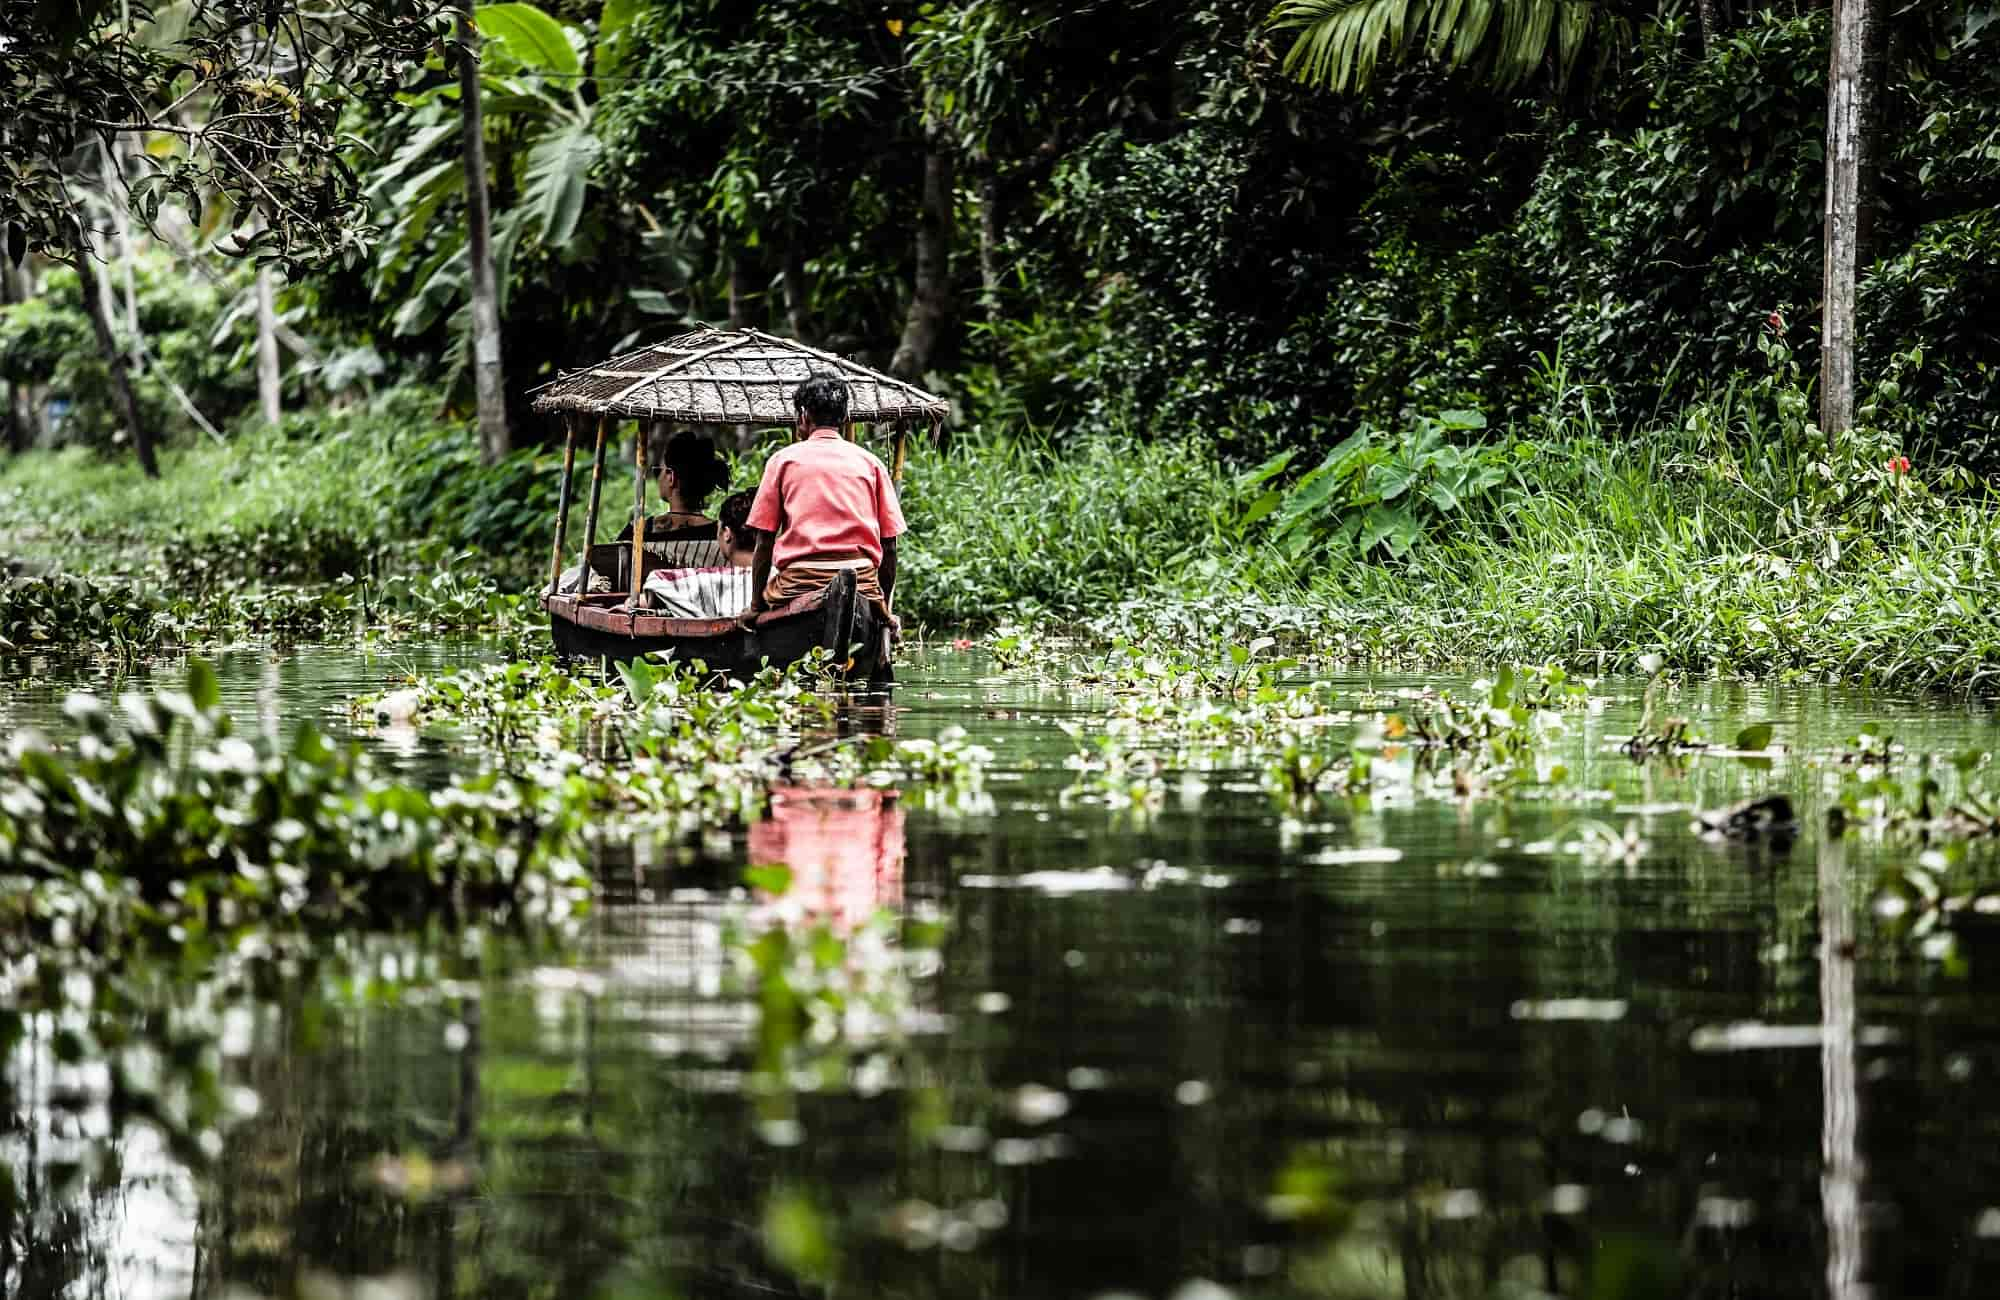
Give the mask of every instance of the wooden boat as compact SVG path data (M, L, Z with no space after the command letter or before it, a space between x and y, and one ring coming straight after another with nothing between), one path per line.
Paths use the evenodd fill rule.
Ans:
M686 662L697 660L733 676L751 672L765 662L787 666L822 646L849 677L882 684L892 677L890 629L872 602L856 598L854 574L841 573L825 588L749 620L673 619L648 610L642 598L646 576L671 558L645 539L644 513L648 466L644 424L653 421L714 428L793 425L792 393L806 378L831 372L846 381L850 396L848 437L856 424L889 427L893 434L893 477L901 485L911 425L924 421L935 437L949 408L942 399L855 362L759 331L702 329L612 358L586 370L567 372L535 391L533 409L565 418L565 452L548 586L542 596L556 650L566 656L620 660L651 654ZM607 443L613 421L640 421L635 437L635 525L630 543L596 544ZM575 594L560 587L567 545L571 487L580 428L595 419L595 446L581 568ZM591 592L593 574L609 579L610 590Z
M620 661L649 654L684 662L700 661L716 671L740 677L756 671L763 663L791 664L822 646L850 678L882 684L892 678L887 626L869 601L856 599L854 575L842 572L826 587L752 619L692 620L630 610L625 594L544 595L556 650L563 656Z

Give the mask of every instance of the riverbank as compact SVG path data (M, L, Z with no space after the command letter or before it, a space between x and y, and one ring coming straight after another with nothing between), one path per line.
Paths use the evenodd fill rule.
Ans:
M977 434L913 455L904 494L913 532L898 601L905 618L936 633L976 633L1011 624L1085 631L1106 640L1164 632L1189 645L1284 634L1326 659L1422 665L1549 661L1628 672L1653 655L1678 672L1884 683L1911 688L1990 689L2000 675L2000 507L1985 488L1908 463L1882 438L1856 434L1831 449L1769 390L1732 405L1698 407L1644 436L1610 435L1581 418L1547 420L1535 434L1490 435L1460 412L1241 471L1200 441L1093 438L1069 444ZM448 572L487 595L529 589L545 563L560 470L556 451L521 452L498 467L480 467L469 434L431 421L421 394L396 394L353 412L297 417L280 430L169 449L162 480L76 450L0 461L0 536L73 574L140 573L138 588L255 591L267 584Z

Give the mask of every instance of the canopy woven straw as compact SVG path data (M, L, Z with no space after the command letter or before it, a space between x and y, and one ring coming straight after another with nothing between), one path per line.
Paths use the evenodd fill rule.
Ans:
M727 425L789 425L795 420L793 393L802 381L820 374L837 375L848 383L850 421L867 423L921 420L941 425L949 408L944 399L844 358L754 330L721 330L704 328L614 357L588 369L569 372L533 391L532 409L545 413L567 412L601 416L665 419L690 424Z

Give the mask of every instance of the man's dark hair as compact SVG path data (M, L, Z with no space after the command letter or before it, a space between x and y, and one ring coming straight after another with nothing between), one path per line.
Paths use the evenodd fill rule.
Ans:
M845 425L849 404L847 384L837 376L823 374L814 376L801 383L794 393L795 409L808 417L814 426L840 428Z
M755 545L756 533L748 527L748 520L756 495L755 489L746 489L732 494L724 499L717 512L717 519L720 527L729 529L738 548Z

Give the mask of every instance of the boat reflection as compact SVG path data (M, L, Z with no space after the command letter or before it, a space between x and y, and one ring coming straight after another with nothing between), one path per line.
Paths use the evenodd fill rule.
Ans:
M906 848L905 819L897 790L798 784L773 789L767 815L749 829L749 860L756 864L782 863L791 869L792 882L785 899L809 918L823 921L837 932L849 932L880 909L902 903Z

